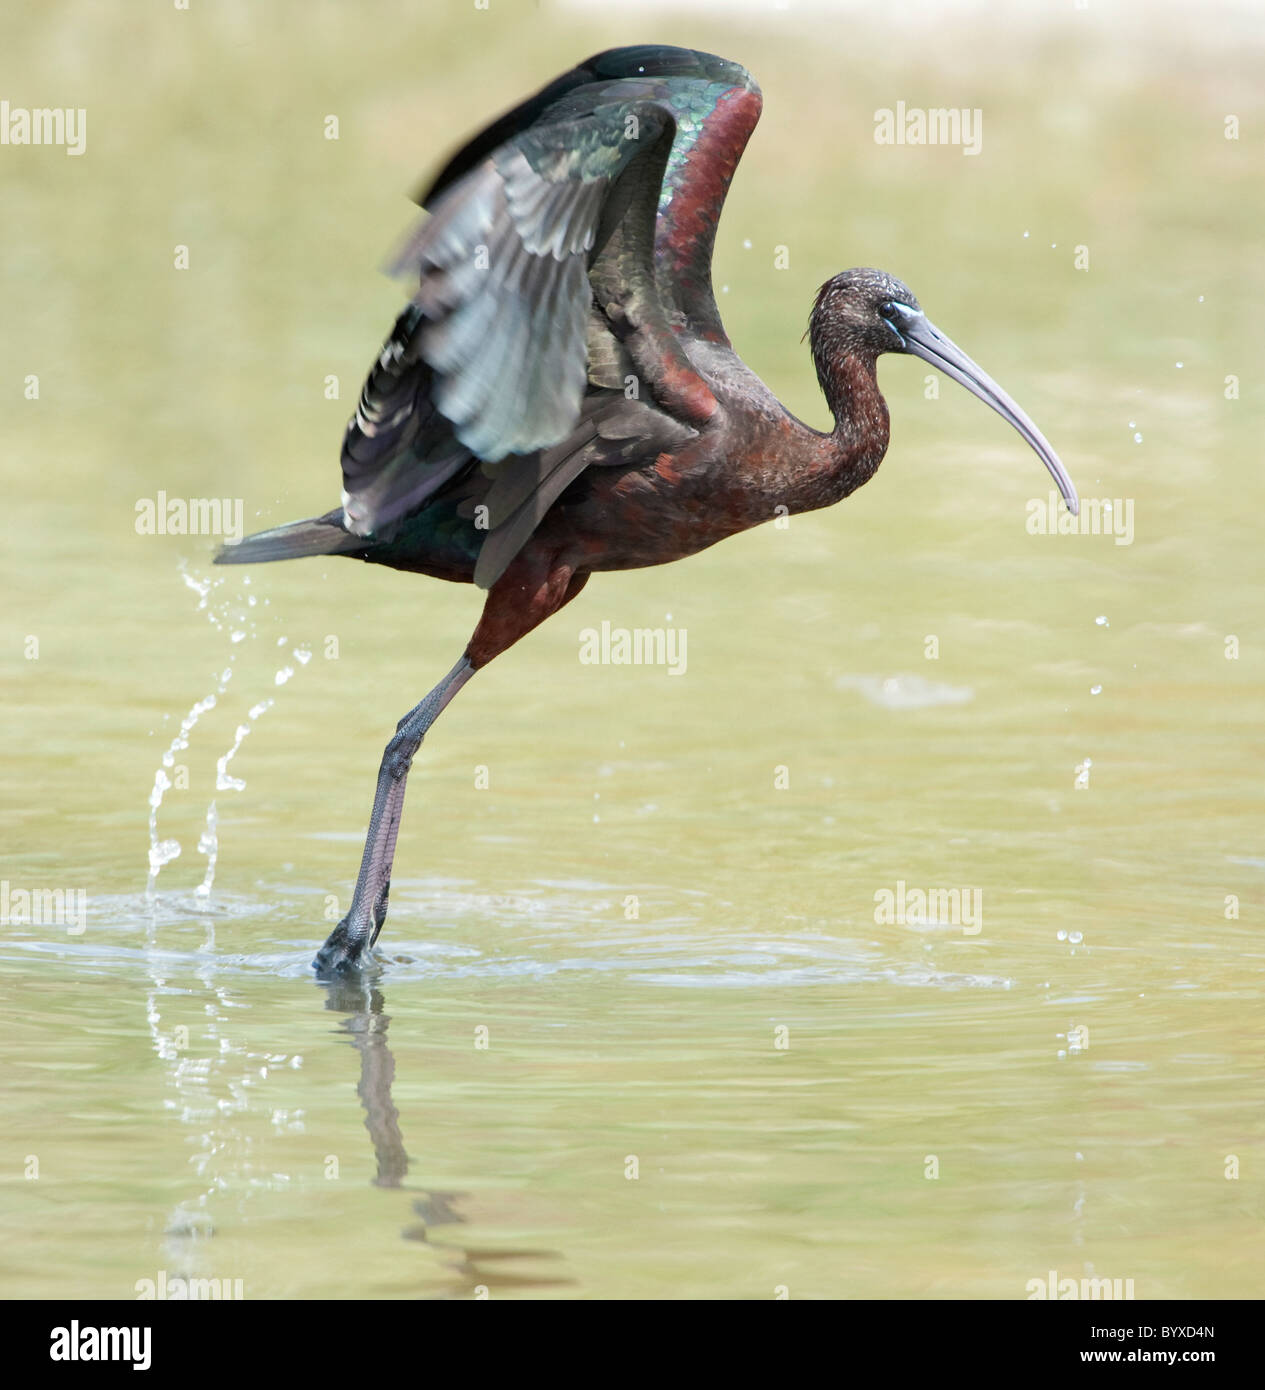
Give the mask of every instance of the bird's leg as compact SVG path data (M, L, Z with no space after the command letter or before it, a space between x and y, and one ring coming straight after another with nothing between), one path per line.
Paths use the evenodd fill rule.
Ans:
M380 766L374 802L359 874L349 912L332 932L313 961L313 966L321 975L357 967L363 952L375 942L386 916L393 859L409 769L426 732L477 668L465 653L446 677L398 723L396 733L387 745Z
M350 910L330 935L312 963L321 976L358 968L365 951L375 943L386 916L393 859L409 768L427 730L474 673L569 601L584 587L589 575L530 547L519 554L489 592L480 621L460 661L434 689L401 720L384 753L360 870Z

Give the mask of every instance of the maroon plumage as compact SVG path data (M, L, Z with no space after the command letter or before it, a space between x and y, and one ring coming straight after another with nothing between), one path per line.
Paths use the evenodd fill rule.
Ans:
M572 599L594 573L676 561L775 516L830 506L873 477L888 445L888 412L875 377L876 358L885 351L917 354L982 397L1025 434L1075 508L1075 493L1050 446L1009 397L928 321L907 287L880 270L851 270L823 284L809 320L810 351L836 426L824 434L795 419L734 352L724 331L711 287L711 260L718 221L733 173L761 112L760 90L742 67L713 55L663 46L612 49L581 64L490 125L455 154L421 199L429 215L401 249L394 267L417 284L371 371L343 443L343 506L324 516L263 532L219 553L222 564L337 553L488 589L483 615L457 666L401 723L385 753L353 906L316 958L321 971L354 968L382 928L407 770L428 727L471 675Z

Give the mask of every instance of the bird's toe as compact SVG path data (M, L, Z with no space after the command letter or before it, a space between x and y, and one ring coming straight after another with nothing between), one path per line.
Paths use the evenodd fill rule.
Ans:
M362 969L366 962L367 949L365 936L353 929L348 918L344 918L332 932L313 959L312 967L319 977L341 976Z

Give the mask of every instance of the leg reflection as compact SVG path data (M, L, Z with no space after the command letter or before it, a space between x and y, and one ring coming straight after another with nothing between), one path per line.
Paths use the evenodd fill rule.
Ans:
M345 1015L342 1025L360 1056L360 1077L357 1089L377 1163L376 1187L403 1189L409 1163L392 1094L397 1065L387 1042L390 1017L385 1012L383 995L371 975L356 973L319 982L327 991L326 1009ZM457 1208L470 1197L467 1193L424 1190L412 1206L419 1220L402 1232L405 1239L426 1244L442 1260L451 1281L439 1296L472 1296L482 1289L493 1295L499 1290L568 1285L576 1281L549 1272L527 1273L505 1268L506 1262L550 1261L562 1258L557 1251L478 1248L432 1237L433 1228L461 1225L472 1219Z

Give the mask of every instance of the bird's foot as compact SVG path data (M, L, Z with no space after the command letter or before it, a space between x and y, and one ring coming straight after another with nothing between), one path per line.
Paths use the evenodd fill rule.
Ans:
M367 930L364 926L356 926L350 913L333 930L313 960L312 967L318 976L324 978L344 976L364 968L372 940L376 935L370 924Z
M389 900L390 881L388 877L378 889L371 914L363 906L365 896L359 882L348 913L330 934L312 962L312 967L320 978L341 977L363 969L385 921Z

